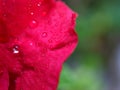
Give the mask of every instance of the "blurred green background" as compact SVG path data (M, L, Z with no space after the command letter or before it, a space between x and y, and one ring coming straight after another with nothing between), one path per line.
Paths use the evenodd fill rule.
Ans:
M77 19L76 32L78 33L79 39L79 43L75 51L63 66L63 70L61 74L59 88L58 86L58 90L120 90L120 0L64 0L69 6L70 7L80 15Z

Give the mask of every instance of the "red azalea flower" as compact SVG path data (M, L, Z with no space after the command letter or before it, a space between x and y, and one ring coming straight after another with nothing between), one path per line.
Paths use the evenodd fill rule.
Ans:
M52 0L0 0L0 90L56 90L58 85L59 77L62 67L62 65L64 62L73 51L75 48L77 44L78 40L77 36L74 30L75 25L76 13L75 13L65 5L62 1Z

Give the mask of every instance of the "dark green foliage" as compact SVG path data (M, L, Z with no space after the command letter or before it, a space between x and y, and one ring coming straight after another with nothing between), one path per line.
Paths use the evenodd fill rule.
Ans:
M109 57L109 51L113 48L112 43L112 41L117 41L116 39L120 38L120 0L65 0L68 4L71 7L79 13L79 18L78 16L76 30L78 34L79 38L79 42L78 46L76 50L69 60L71 62L67 61L65 66L63 71L62 74L59 87L59 90L103 90L101 84L103 80L99 77L105 78L102 75L105 72L106 68L106 63L108 63L107 57L108 59ZM77 62L76 67L74 68L68 63ZM102 76L99 76L95 73L96 71L100 73L101 75Z

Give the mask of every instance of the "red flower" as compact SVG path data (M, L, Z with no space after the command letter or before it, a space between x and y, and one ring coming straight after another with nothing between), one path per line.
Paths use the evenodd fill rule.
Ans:
M75 24L76 14L65 5L62 1L50 0L0 0L0 90L56 90L58 85L59 77L62 67L63 62L67 59L70 54L72 53L76 46L78 41L77 36L74 30Z

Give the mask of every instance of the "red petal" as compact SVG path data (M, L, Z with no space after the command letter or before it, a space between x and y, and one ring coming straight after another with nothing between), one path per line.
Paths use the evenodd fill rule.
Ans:
M4 1L0 0L0 48L4 48L3 51L1 49L0 54L6 59L4 62L3 58L0 58L1 64L2 64L6 65L4 66L7 70L9 75L9 85L8 89L11 90L56 90L58 85L59 77L62 67L62 65L64 62L71 54L74 50L78 42L78 38L74 30L75 26L75 20L77 15L62 2L61 1L49 0L10 0ZM17 82L12 82L15 81ZM0 88L2 87L1 85Z
M2 70L0 70L0 90L8 90L8 86L9 86L9 76L8 76L8 72L6 70L3 69ZM1 69L1 68L0 68Z

